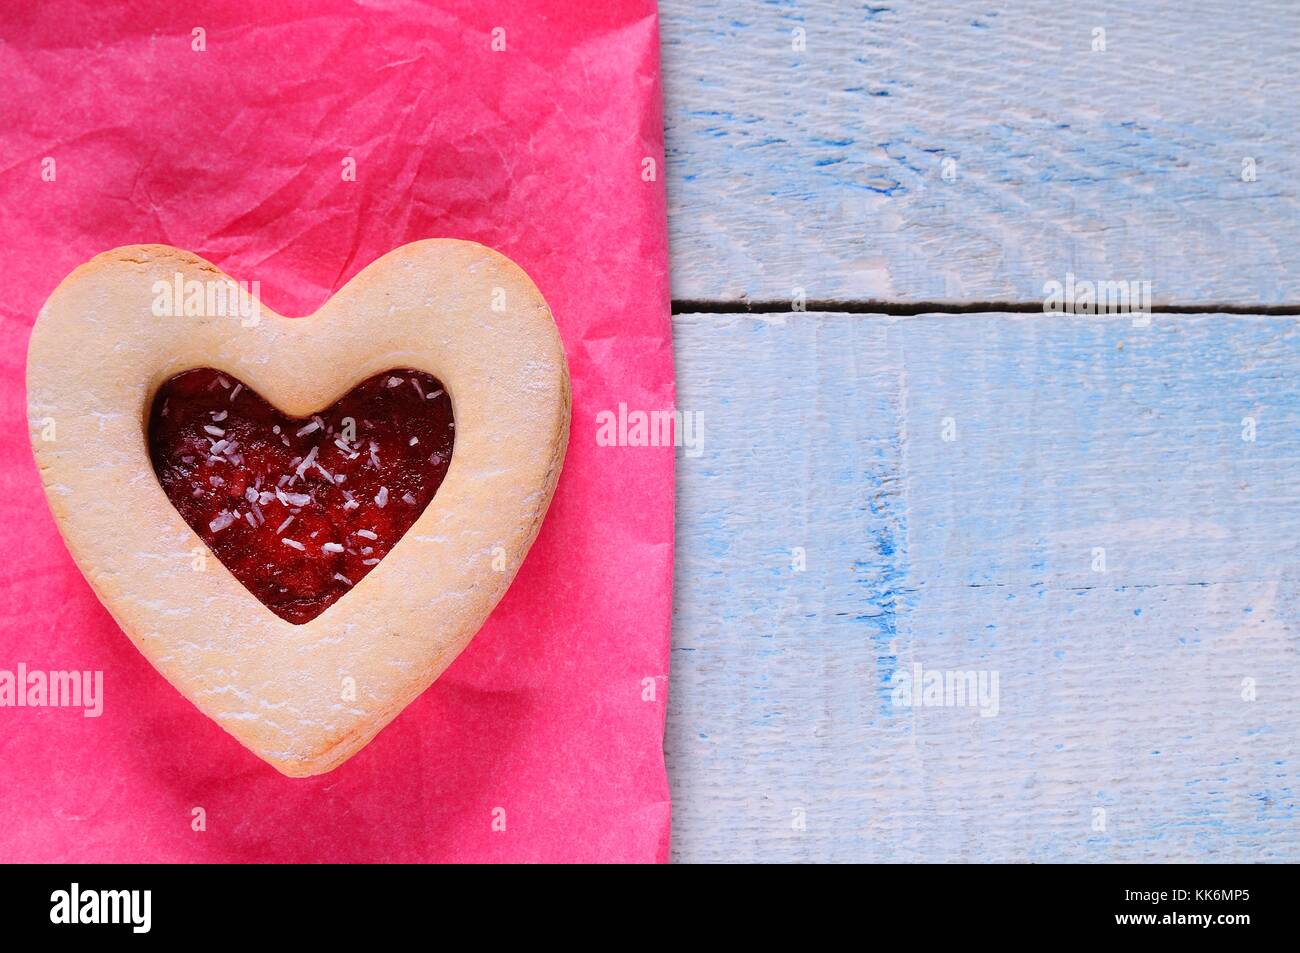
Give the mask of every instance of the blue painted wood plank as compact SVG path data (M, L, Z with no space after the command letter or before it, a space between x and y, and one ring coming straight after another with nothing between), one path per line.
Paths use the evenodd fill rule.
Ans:
M1078 4L1044 0L991 5L981 0L912 0L864 5L824 0L743 5L720 0L665 0L661 11L674 298L789 300L797 287L811 299L898 302L1021 302L1041 300L1044 283L1071 272L1090 280L1150 280L1156 304L1271 305L1300 303L1300 73L1295 68L1294 38L1300 34L1300 5L1282 0L1229 0Z
M1300 344L1292 319L1217 315L1157 316L1149 329L1126 320L986 315L903 318L797 314L760 316L683 315L678 317L679 407L702 414L706 440L701 457L679 459L676 613L667 751L674 796L674 858L681 860L1047 861L1300 860L1300 572L1296 558L1300 503L1291 473L1300 454ZM996 705L900 705L895 678L923 672L998 674Z

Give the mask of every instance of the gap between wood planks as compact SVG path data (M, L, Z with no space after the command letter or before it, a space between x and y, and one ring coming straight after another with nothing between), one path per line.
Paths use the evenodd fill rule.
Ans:
M905 316L933 313L967 314L972 313L1040 313L1055 316L1074 312L1044 312L1042 303L978 302L960 304L937 302L904 303L873 301L806 300L797 310L793 301L748 299L735 300L673 299L671 305L673 315L695 313L738 314L791 313L798 311ZM1198 305L1153 305L1144 312L1155 314L1228 314L1274 316L1300 316L1300 305Z

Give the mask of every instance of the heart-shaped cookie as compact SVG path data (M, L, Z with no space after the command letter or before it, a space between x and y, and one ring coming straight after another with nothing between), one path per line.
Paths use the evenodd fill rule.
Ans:
M562 344L546 304L526 274L505 256L469 241L433 240L405 245L371 264L310 317L290 319L272 313L215 266L187 252L159 245L127 246L98 256L69 275L47 300L33 331L28 360L28 398L35 454L52 511L69 549L99 598L145 656L173 685L248 748L289 776L327 772L358 751L446 668L474 635L506 590L539 529L556 484L567 444L570 388ZM436 379L450 397L455 429L454 451L436 493L383 559L311 620L298 625L270 610L216 558L169 500L150 461L149 416L159 389L178 374L206 367L246 386L287 417L307 420L380 373L406 369ZM238 517L247 520L253 504L274 487L258 487ZM362 422L348 446L362 448Z

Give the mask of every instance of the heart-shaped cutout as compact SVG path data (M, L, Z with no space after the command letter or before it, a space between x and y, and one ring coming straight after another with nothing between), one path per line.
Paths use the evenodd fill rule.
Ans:
M167 381L154 397L148 433L153 467L166 494L185 520L238 580L276 615L297 625L310 621L348 592L381 561L432 500L450 465L454 442L452 402L439 382L426 373L398 368L372 377L311 418L292 418L275 409L252 389L212 368L189 370Z
M286 319L257 302L229 311L212 305L241 300L239 285L209 262L166 245L127 246L98 256L69 275L51 295L34 326L28 357L29 416L35 455L52 513L77 564L102 602L143 654L183 694L257 755L292 777L323 773L355 754L453 661L504 594L540 527L562 467L569 425L568 375L562 344L546 303L523 271L503 255L471 242L432 240L405 245L368 266L311 317ZM288 417L308 420L377 376L399 368L441 382L454 415L455 448L436 493L386 555L327 609L299 625L268 610L207 547L169 498L153 469L148 436L153 400L170 379L207 368L255 393Z

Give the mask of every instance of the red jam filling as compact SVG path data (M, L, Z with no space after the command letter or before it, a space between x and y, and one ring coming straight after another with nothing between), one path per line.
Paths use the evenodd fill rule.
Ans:
M455 440L451 400L436 378L411 370L390 370L366 380L326 410L305 419L287 417L229 375L207 368L185 372L164 383L153 401L149 429L150 454L160 484L179 513L238 580L278 616L297 625L313 619L350 590L382 560L432 500L447 471Z

